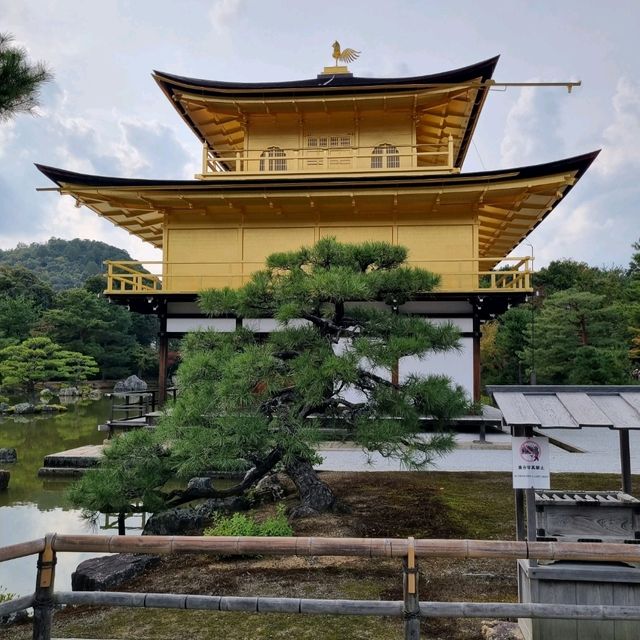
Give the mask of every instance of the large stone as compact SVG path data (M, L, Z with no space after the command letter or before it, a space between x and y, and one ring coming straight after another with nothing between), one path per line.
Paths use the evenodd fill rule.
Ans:
M58 393L59 397L63 398L68 397L76 397L80 395L80 392L77 387L69 387L65 388L61 388Z
M24 403L19 403L13 406L13 412L17 415L34 413L36 409L34 405L25 401Z
M10 477L10 472L5 470L0 470L0 490L5 490L8 488Z
M13 463L17 462L17 453L15 448L0 448L0 462L9 463Z
M5 402L0 402L0 413L7 413L10 407L11 406L7 403Z
M102 395L102 392L98 389L93 389L88 393L88 398L91 400L97 400L101 399Z
M249 506L248 500L242 497L233 497L224 499L210 499L195 507L179 507L154 514L147 522L144 528L143 535L176 535L199 532L209 524L215 513L219 512L228 513L247 510Z
M80 563L72 575L72 591L104 591L111 590L124 582L140 575L147 569L159 562L159 556L137 554L119 554L115 555L99 557L86 560Z
M253 490L253 494L256 500L260 502L277 502L283 499L286 493L285 489L281 483L277 474L273 473L265 476L257 483Z
M141 379L135 375L132 375L125 379L117 382L114 387L114 392L142 392L146 391L148 387L146 382Z

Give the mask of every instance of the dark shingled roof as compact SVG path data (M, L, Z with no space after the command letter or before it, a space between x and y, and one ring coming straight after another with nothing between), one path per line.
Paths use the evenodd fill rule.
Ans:
M182 91L186 89L191 93L207 96L229 96L229 94L244 96L265 94L290 95L316 94L323 91L332 95L343 93L367 93L396 91L439 85L455 84L480 78L484 81L491 78L500 56L496 56L479 63L454 70L428 75L398 78L380 78L354 77L349 74L321 75L315 78L296 81L257 83L228 82L199 79L175 75L159 71L154 71L154 78L167 94L171 95L175 90Z
M345 185L362 186L389 186L414 187L485 182L489 183L498 180L514 181L559 173L568 173L575 172L578 180L598 155L600 150L549 163L506 169L467 173L414 176L408 174L395 176L387 174L366 175L351 177L329 176L321 174L317 176L293 177L279 176L275 178L249 178L241 181L229 180L225 177L203 180L159 180L111 177L82 174L39 164L35 165L44 175L60 186L64 184L87 187L118 187L175 188L184 187L202 190L232 190L261 189L267 187L285 190L292 189L298 190L310 187L317 189L339 188Z

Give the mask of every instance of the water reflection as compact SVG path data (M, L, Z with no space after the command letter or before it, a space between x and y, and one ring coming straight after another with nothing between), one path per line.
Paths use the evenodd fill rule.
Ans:
M0 418L0 447L15 447L19 462L0 466L11 472L9 489L0 493L0 546L41 537L48 532L79 533L116 533L110 529L104 530L104 515L98 524L83 519L79 511L71 509L65 495L69 482L57 480L43 480L36 475L46 455L89 444L100 444L105 436L97 431L97 425L108 418L110 411L109 400L104 399L89 403L81 402L71 405L66 413ZM35 582L36 556L0 563L0 586L4 586L8 591L21 595L33 592ZM79 562L96 554L59 553L56 571L56 588L62 590L70 589L70 576ZM127 519L128 533L140 532L140 515Z

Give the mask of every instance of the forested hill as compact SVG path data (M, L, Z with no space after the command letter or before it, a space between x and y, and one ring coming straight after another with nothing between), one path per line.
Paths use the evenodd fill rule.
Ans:
M104 272L103 260L132 260L126 251L99 241L78 239L68 240L52 238L46 243L19 244L15 249L0 251L0 264L7 264L13 266L22 266L36 273L40 278L49 282L57 290L82 287L87 278Z

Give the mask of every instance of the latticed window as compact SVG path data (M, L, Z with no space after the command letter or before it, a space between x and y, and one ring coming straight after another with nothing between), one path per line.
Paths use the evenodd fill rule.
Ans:
M340 148L351 147L351 135L334 135L330 136L307 136L307 148L311 149L336 148Z
M287 171L287 165L286 154L281 148L273 146L262 152L260 161L259 170L262 171Z
M372 169L392 168L399 168L400 164L399 152L396 146L386 143L374 147L373 152L372 151L371 166Z

